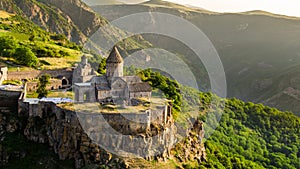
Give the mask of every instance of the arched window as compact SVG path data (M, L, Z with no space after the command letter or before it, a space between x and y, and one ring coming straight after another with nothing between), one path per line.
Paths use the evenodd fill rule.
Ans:
M68 85L68 83L67 79L62 79L62 86Z

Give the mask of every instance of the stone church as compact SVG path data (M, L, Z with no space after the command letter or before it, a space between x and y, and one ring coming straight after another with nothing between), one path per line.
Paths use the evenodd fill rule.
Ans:
M118 47L114 47L111 52L106 62L106 75L100 76L96 76L93 70L87 60L87 56L83 56L81 61L78 66L74 71L73 80L73 90L75 93L75 102L111 102L117 104L122 104L126 103L130 106L133 99L142 98L148 99L150 102L151 94L152 90L150 85L146 82L141 81L140 77L136 76L123 76L123 67L124 61L117 48Z

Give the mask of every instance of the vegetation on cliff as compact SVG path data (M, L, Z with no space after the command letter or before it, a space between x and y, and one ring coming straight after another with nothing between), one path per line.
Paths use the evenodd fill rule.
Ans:
M137 74L141 77L142 81L147 82L154 88L157 88L163 92L167 99L168 99L172 100L174 111L181 111L182 99L182 97L180 93L179 84L176 80L173 80L167 77L162 75L161 73L152 71L151 69L147 69L142 71L141 71Z
M172 154L166 162L154 161L149 162L136 160L130 164L133 166L146 166L152 168L161 164L167 168L236 168L293 168L297 169L299 165L300 149L300 138L299 140L300 130L298 127L300 124L300 118L288 112L282 112L276 109L249 102L246 103L234 98L232 99L222 99L210 93L205 93L199 92L194 89L186 87L180 88L180 92L176 86L176 82L158 73L153 72L149 70L145 70L142 75L147 80L158 87L163 87L158 82L165 85L168 89L169 97L172 93L191 94L188 104L196 104L197 97L200 102L198 119L210 123L205 116L212 113L216 113L222 115L219 125L212 135L205 141L206 153L206 161L199 163L198 159L192 159L186 160L186 157L194 157L199 150L201 141L198 139L202 137L198 134L193 133L174 148ZM8 136L4 141L6 149L13 153L16 149ZM28 153L25 159L29 158L33 161L40 161L40 156L31 156L31 153ZM224 110L219 108L220 102L225 102ZM16 165L15 159L11 159L12 163L7 166ZM29 167L33 166L37 163L23 165ZM182 152L189 148L194 151ZM184 99L181 99L182 104L186 104ZM36 146L33 142L29 147ZM197 151L191 147L198 147ZM26 143L19 143L22 145Z
M143 80L150 82L151 85L160 89L167 93L168 98L177 100L174 105L179 106L183 104L183 109L187 110L184 105L188 104L198 105L200 101L199 114L199 119L207 123L213 123L207 120L207 115L214 113L222 116L219 125L211 136L205 142L207 157L207 161L200 164L192 160L185 163L179 162L181 158L176 157L176 154L180 154L181 149L179 145L174 149L174 154L177 159L177 165L187 168L261 168L292 168L296 169L300 164L300 130L298 127L300 124L300 118L289 112L282 112L277 109L268 107L261 104L255 104L251 102L244 102L235 98L229 99L223 99L211 93L205 93L199 92L195 89L182 86L178 89L178 83L174 80L148 69L139 73ZM133 68L126 68L126 72L131 73L137 70ZM225 103L225 108L220 107L221 103ZM183 110L178 116L185 114ZM190 96L187 98L182 98L182 96ZM211 130L209 127L207 130Z
M300 164L299 157L300 159L300 131L299 127L300 123L300 118L289 112L282 112L274 108L267 107L260 104L256 104L249 102L246 103L240 100L234 98L225 100L226 105L218 128L213 134L205 143L208 161L200 165L209 168L275 168L284 168L295 169L299 168ZM200 99L202 107L201 109L206 111L208 114L217 111L209 102L216 96L210 93L200 93Z
M51 83L50 82L50 77L52 77L48 74L45 74L40 77L39 78L38 89L37 87L38 98L39 98L48 97L46 96L50 93L49 92L46 88L47 84Z
M62 61L65 63L58 66L60 67L71 67L67 65L70 65L76 62L77 58L76 57L82 52L78 51L82 48L81 47L70 41L63 35L59 35L47 32L36 25L31 21L18 15L11 14L3 11L0 17L0 41L1 61L8 65L10 68L17 67L20 65L31 67L48 68L57 68L58 64L58 60L65 60L65 59L69 60L69 63L65 61ZM54 63L53 58L56 58Z
M0 9L10 12L31 20L37 25L45 30L49 32L67 35L68 39L79 44L81 44L102 25L106 23L106 20L100 16L96 14L87 6L80 0L65 1L57 0L50 0L52 1L44 0L2 0L0 5ZM75 12L80 11L82 12Z
M300 119L291 113L287 112L282 112L276 109L249 102L245 103L237 99L222 99L210 93L199 93L198 91L185 87L180 87L177 82L158 73L147 70L140 73L143 80L148 82L154 87L158 88L163 91L168 98L174 100L174 116L178 116L179 111L185 112L185 107L189 104L197 104L200 98L199 119L206 121L206 115L217 112L218 114L222 114L220 125L209 139L205 143L207 155L207 161L200 163L193 161L182 161L178 154L186 145L176 147L173 152L174 158L171 156L167 163L162 164L167 168L183 167L189 168L299 168L300 148ZM46 68L60 66L70 67L77 60L73 58L78 56L80 47L73 43L67 40L66 36L58 34L49 33L35 25L30 21L23 17L7 13L0 13L0 41L1 61L5 63L11 62L28 66ZM57 157L46 145L40 145L26 140L23 136L23 130L6 131L3 135L2 129L8 129L12 127L1 127L1 151L10 154L9 163L5 168L58 168L62 166L72 168L68 161L59 161ZM256 68L263 69L266 74L270 73L276 67L271 67L263 62L256 65L256 61L251 65L246 65L248 69L244 69L240 71L241 67L235 67L228 73L236 75L229 79L238 79L244 82L239 85L252 85L251 80L256 81L258 79L253 75L257 73L248 74L252 77L243 76L241 79L240 74ZM284 72L276 74L276 79L281 79L277 84L288 84L294 87L298 85L297 62L292 67L284 68ZM224 56L237 54L236 53L226 52L223 48L233 48L225 43L216 41L215 43L219 46L221 52ZM137 47L141 47L135 38L127 41L130 50L134 51ZM249 28L245 25L236 20L238 33ZM277 88L270 88L270 92L264 93L264 98L272 96ZM216 102L225 102L225 108L220 110L215 107ZM235 47L246 51L250 49L239 46L240 40L233 43ZM263 88L268 85L268 81L264 81L263 77L257 78L265 82L258 86L259 89ZM184 93L188 93L192 96L188 102L181 97ZM18 53L28 53L29 60L23 60ZM101 74L105 73L105 66L101 62L99 70ZM150 164L157 167L163 162L151 161ZM262 92L250 92L252 99ZM283 23L289 23L298 24L297 20L288 20ZM57 65L59 59L64 59L62 63L68 63L68 65ZM195 13L192 15L187 15L187 17L195 18L200 17ZM214 16L214 18L221 17L222 23L224 18L228 17L227 15L221 16ZM192 135L191 142L197 140L197 135ZM10 121L10 117L5 119L1 119L1 124L5 121ZM293 78L285 77L285 72L289 73ZM17 122L12 125L18 125L22 126L22 123ZM46 161L51 161L51 165L46 165ZM253 58L246 55L240 55L246 58ZM204 30L210 30L208 25ZM12 63L7 65L15 67ZM121 46L126 46L124 41ZM37 57L39 64L35 62ZM292 58L294 62L298 58ZM282 56L282 52L277 52ZM200 25L206 25L201 22ZM236 90L231 87L230 90Z

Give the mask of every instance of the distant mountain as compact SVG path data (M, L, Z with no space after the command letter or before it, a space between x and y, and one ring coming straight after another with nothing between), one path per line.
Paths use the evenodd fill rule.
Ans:
M253 11L241 13L217 13L205 10L198 9L159 0L153 0L142 4L130 5L92 6L92 8L110 21L120 17L139 12L160 12L172 14L187 19L198 27L205 33L215 46L219 54L224 66L227 78L228 92L228 97L236 97L243 100L263 103L267 105L274 106L282 110L292 111L296 114L300 116L300 85L300 18L291 17L273 14L262 11ZM156 46L163 48L182 55L188 58L196 58L195 54L190 50L179 42L171 38L154 35L143 35L144 38ZM203 90L209 90L208 79L204 72L198 75L199 84ZM203 71L203 68L194 68L200 64L193 64L196 60L189 61L195 72Z
M116 0L82 0L83 2L90 6L101 5L109 5L120 4L124 4L120 1Z

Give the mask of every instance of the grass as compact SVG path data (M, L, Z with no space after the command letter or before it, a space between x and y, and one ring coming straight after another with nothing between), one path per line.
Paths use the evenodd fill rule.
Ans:
M150 108L150 109L154 109L154 110L159 108L162 106L164 106L165 100L160 98L151 98L151 107L145 105L131 106L126 106L124 109L122 106L116 105L106 105L102 106L98 103L97 102L93 103L82 103L76 104L64 103L58 105L61 107L69 110L73 110L75 109L81 111L92 113L143 113ZM66 96L73 96L73 95L72 91L70 94L66 93L65 97ZM70 97L68 98L72 98L74 97ZM50 95L47 96L50 97ZM54 96L56 95L51 95Z
M28 40L30 36L26 34L19 33L5 30L1 30L0 32L0 36L12 36L21 41L23 41Z
M34 92L27 92L26 94L26 98L37 98L38 97L38 93Z
M68 98L73 99L74 97L74 93L70 91L50 91L47 97L50 98ZM27 93L26 97L29 98L36 98L38 97L38 93L34 92L27 92Z
M74 66L74 63L78 62L81 54L80 48L73 43L68 41L65 37L59 37L62 39L53 39L56 35L48 32L42 29L29 20L17 15L13 15L0 10L0 36L13 36L18 45L15 47L27 47L31 49L39 58L41 64L36 68L43 69L55 69L66 68ZM10 71L25 70L29 70L22 66L16 64L11 64L7 63ZM8 60L14 63L14 60L9 58L2 58ZM34 34L33 40L29 40Z
M71 49L56 45L52 44L48 42L36 42L36 44L44 47L49 48L52 50L59 51L63 51L69 54L67 56L59 57L41 57L37 58L41 61L41 66L38 68L43 69L53 69L68 68L73 67L75 63L76 63L80 60L80 56L82 55L81 51ZM14 37L19 40L17 41L22 41L22 43L26 45L30 45L30 41L28 40L29 36L30 35L17 33L11 32L6 32L8 31L5 32L0 32L0 36L7 36L9 35ZM11 71L16 71L21 70L19 71L31 70L31 68L25 67L20 65L12 64L8 64L4 62L7 61L14 63L14 60L11 58L6 58L2 57L0 61L1 62L8 66L10 72Z
M48 96L49 98L52 97L56 98L54 97L59 98L69 98L73 99L74 97L74 93L70 91L52 91L48 94L47 98Z
M51 65L45 65L41 66L41 69L53 69L68 68L73 67L75 63L79 61L79 54L76 56L78 56L77 58L71 57L55 58L51 58L47 57L39 58L39 60L43 60L49 63Z
M5 18L3 19L8 18L15 15L2 10L0 10L0 18Z
M9 72L16 71L29 71L34 69L27 67L19 65L17 65L13 64L14 60L15 59L10 58L0 57L0 63L1 63L7 66Z
M5 85L10 85L8 84L13 85L22 85L22 82L18 80L5 80L5 82L4 80L2 84Z
M149 108L147 108L143 106L128 106L125 108L121 108L121 106L100 106L100 104L96 102L97 103L85 103L75 104L71 105L74 107L71 107L64 107L68 109L75 107L74 108L79 111L93 113L139 113L143 112L148 109Z

